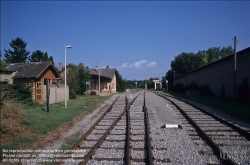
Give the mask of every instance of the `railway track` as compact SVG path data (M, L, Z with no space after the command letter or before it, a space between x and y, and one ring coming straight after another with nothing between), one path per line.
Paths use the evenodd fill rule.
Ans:
M78 159L79 164L128 164L126 165L135 164L153 164L153 162L169 162L169 159L165 159L157 160L153 155L153 148L151 143L150 126L152 123L148 120L152 119L145 105L145 92L143 91L137 93L132 96L123 94L117 99L106 113L102 115L98 121L75 143L68 154L77 154L80 149L81 156L74 158L70 156L64 159ZM63 163L61 161L58 165Z
M209 157L214 159L218 159L217 163L213 164L250 164L250 133L247 131L213 114L211 114L193 105L188 104L187 102L181 101L171 96L156 92L155 94L162 97L167 100L170 104L174 105L172 107L176 112L178 116L178 119L182 121L182 126L187 130L189 135L194 142L200 150L199 153L205 157Z

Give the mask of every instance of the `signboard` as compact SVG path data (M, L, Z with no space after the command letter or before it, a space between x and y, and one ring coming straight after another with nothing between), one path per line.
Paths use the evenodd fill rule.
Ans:
M90 84L90 82L86 81L86 85Z

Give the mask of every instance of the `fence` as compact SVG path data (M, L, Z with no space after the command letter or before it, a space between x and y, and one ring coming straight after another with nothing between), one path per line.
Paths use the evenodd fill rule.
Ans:
M53 84L49 86L50 90L50 94L49 98L50 104L61 102L65 101L64 100L64 92L65 86L64 84L60 84L56 85L57 84ZM46 102L46 85L44 85L43 88L43 101ZM67 84L66 91L66 97L68 101L69 99L69 87Z

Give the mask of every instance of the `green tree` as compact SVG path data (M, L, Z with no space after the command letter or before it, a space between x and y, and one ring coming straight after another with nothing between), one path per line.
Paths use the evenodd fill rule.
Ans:
M54 66L53 56L52 58L52 56L48 56L48 53L46 51L43 56L42 61L51 61Z
M177 56L172 62L171 60L171 68L174 72L175 70L176 77L178 77L185 74L202 66L202 57L200 56L198 56L193 53L187 53L183 52Z
M48 53L46 51L43 56L42 61L49 61Z
M52 56L48 56L48 54L46 51L45 53L40 50L35 50L37 51L33 51L32 54L29 59L30 62L38 62L47 61L51 61L54 66L53 56L52 58Z
M2 70L8 65L3 61L2 60L2 55L0 50L0 70Z
M233 48L231 47L233 46L227 46L229 47L224 47L220 50L219 59L226 57L233 54L234 52Z
M208 63L210 63L214 62L218 60L220 56L220 47L210 47L206 52L208 55Z
M116 86L117 90L116 88L117 92L124 92L126 89L126 82L123 78L122 80L122 77L116 69L115 73L116 77Z
M84 94L84 91L86 91L86 82L90 81L91 77L91 75L89 73L89 69L85 67L81 68L82 67L79 67L78 72L78 76L79 90L77 90L77 94Z
M5 53L4 55L5 57L4 61L8 63L17 63L26 62L28 59L28 55L29 57L30 52L26 50L27 42L25 42L20 38L16 38L16 39L11 41L10 44L11 48L13 48L13 51L9 49L7 50L4 49Z
M53 56L50 56L49 58L49 62L50 60L54 66Z
M67 67L67 84L69 85L69 89L73 89L76 92L78 92L79 88L79 82L77 81L78 79L78 66L74 64L68 64Z
M207 55L206 50L201 50L199 51L195 54L201 58L201 66L207 65L208 63L208 53Z
M174 80L174 70L173 72L170 68L170 71L169 69L165 76L168 81L168 91L173 91L174 89L174 84L173 86Z
M84 94L84 91L86 91L86 81L90 81L91 75L90 76L88 68L84 67L83 68L77 65L73 64L69 64L68 66L67 64L67 84L69 85L69 89L73 89L76 93L77 94Z
M154 85L153 78L149 78L151 79L147 80L147 89L154 89Z
M39 62L43 61L44 53L42 51L38 50L35 51L34 50L29 58L29 61L32 62Z
M165 88L165 90L167 86L166 85L166 78L167 77L163 76L161 81L162 83L162 88Z

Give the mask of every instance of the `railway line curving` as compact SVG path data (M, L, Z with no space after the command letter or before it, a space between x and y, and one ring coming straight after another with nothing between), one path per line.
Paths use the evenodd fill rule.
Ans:
M117 98L109 108L72 147L69 154L76 154L80 151L82 156L74 157L70 156L63 159L78 159L75 164L124 164L128 165L139 164L159 165L168 164L245 164L250 164L250 155L246 155L250 152L249 132L241 129L238 130L237 126L231 124L227 124L227 120L221 120L206 112L202 111L195 106L166 95L159 93L153 93L149 91L137 91L139 92L122 94ZM174 125L178 124L178 128L164 128L166 124ZM62 161L58 165L63 163Z
M250 134L248 131L241 128L215 115L201 109L194 105L191 105L184 101L181 101L171 96L156 92L156 94L168 100L172 104L174 109L179 112L180 117L183 121L184 125L188 128L189 134L194 140L200 139L204 140L203 146L207 144L208 150L204 150L199 152L205 155L214 155L220 160L220 164L250 164Z

